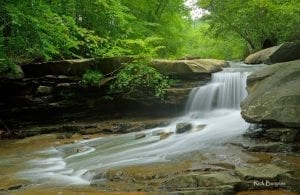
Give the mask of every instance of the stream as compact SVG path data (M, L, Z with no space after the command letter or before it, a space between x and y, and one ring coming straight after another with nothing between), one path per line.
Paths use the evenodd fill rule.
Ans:
M166 162L173 158L184 153L201 149L219 145L231 138L242 134L250 126L241 118L239 106L241 100L247 95L246 89L246 79L251 69L244 65L240 65L234 64L235 67L226 68L221 72L213 73L211 82L204 86L199 87L192 90L189 96L186 107L186 113L184 116L174 119L168 126L144 130L145 137L141 139L135 139L135 133L131 133L107 138L98 138L90 140L85 140L74 144L49 148L45 150L36 152L37 158L26 162L26 167L24 171L17 173L18 177L38 184L67 185L81 184L88 185L93 178L94 173L98 173L109 168L158 162ZM181 123L191 125L191 131L184 133L176 133L176 125ZM171 135L166 139L160 139L160 132L168 133Z
M145 130L141 132L83 140L70 144L48 147L38 151L30 152L24 159L22 168L17 169L14 177L40 187L54 186L58 187L71 186L88 186L96 181L101 182L107 181L106 172L111 169L116 169L124 167L156 165L158 163L167 164L176 161L185 161L188 154L198 153L209 158L206 152L213 151L217 154L217 158L228 158L223 154L231 148L224 145L234 139L238 139L242 142L247 142L239 137L251 126L243 120L240 114L240 102L247 96L246 87L246 77L254 70L259 68L263 65L250 66L240 63L232 63L230 67L226 68L222 72L213 73L211 81L206 85L194 88L190 93L186 105L185 114L172 120L169 125ZM1 159L2 164L8 163L9 161L14 162L19 156L12 157L6 156L5 162ZM243 160L235 156L231 160L237 163L243 163ZM235 150L230 153L234 156ZM221 151L219 155L217 151Z

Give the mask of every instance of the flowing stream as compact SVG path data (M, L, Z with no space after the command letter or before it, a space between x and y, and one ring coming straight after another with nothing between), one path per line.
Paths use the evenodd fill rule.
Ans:
M240 102L247 94L245 89L247 76L255 67L249 68L245 65L237 63L231 63L231 68L226 68L221 72L213 73L211 82L205 85L193 89L190 94L187 102L184 116L175 119L167 126L151 129L147 129L143 131L146 136L140 139L135 138L136 133L132 133L115 136L85 140L72 144L47 149L36 153L37 158L26 162L26 167L24 171L17 173L17 176L23 179L28 180L36 184L59 185L70 185L77 184L88 185L96 174L111 168L158 162L167 162L185 153L219 145L234 137L242 134L250 126L242 118L240 114ZM176 126L181 123L190 124L192 127L190 131L182 133L176 133ZM166 138L161 140L160 135L161 131L170 135Z

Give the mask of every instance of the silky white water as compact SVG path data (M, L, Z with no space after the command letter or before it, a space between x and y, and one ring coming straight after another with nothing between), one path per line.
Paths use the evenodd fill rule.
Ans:
M200 150L206 148L222 144L231 138L242 134L249 126L242 118L240 114L240 102L247 94L246 89L246 80L249 69L239 65L238 68L228 68L220 72L213 74L211 82L206 85L193 89L190 94L186 106L185 115L181 117L174 119L168 126L144 130L146 137L141 139L135 139L135 133L128 134L82 141L77 143L48 149L37 153L38 158L27 162L27 170L18 173L18 177L40 184L70 185L75 184L89 184L95 174L110 168L122 166L168 161L173 158L187 152ZM192 125L192 130L188 132L180 134L176 134L176 125L179 123L187 123ZM174 132L168 138L160 140L159 132Z

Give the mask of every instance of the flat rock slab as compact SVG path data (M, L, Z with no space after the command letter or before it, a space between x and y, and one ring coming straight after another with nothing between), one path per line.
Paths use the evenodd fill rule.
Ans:
M235 172L241 177L246 180L257 179L266 179L270 180L275 179L279 176L287 173L290 172L289 170L285 169L282 168L272 164L262 164L264 165L259 165L255 167L240 167L235 169Z
M195 174L180 176L173 178L167 181L165 185L168 188L174 189L187 188L195 188L212 187L228 185L234 185L242 181L237 177L231 175L227 172L217 172L219 173L202 174L204 175Z
M210 59L203 59L183 60L160 60L156 59L158 60L153 60L150 66L151 66L156 69L160 72L164 74L171 75L181 75L181 76L193 74L209 74L214 72L221 71L223 67L227 67L228 63L222 60Z

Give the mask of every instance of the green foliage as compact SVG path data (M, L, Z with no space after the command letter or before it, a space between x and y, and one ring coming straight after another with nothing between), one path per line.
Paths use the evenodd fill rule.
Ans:
M0 4L0 18L1 44L4 57L0 57L16 64L41 61L88 57L105 57L129 55L136 57L155 58L153 57L175 58L186 56L199 56L205 58L223 58L228 59L241 58L246 42L251 50L261 48L263 41L268 38L279 42L296 39L300 32L299 20L300 16L300 3L296 0L245 0L241 4L241 0L200 0L200 6L210 11L210 15L206 17L206 21L192 21L189 15L189 11L184 5L185 0L141 0L137 1L127 0L118 1L112 0L96 0L92 1L70 0L57 0L53 1L41 0L22 1L18 0L6 0Z
M98 72L100 71L94 70L88 70L83 76L80 83L84 86L99 87L100 85L101 80L103 77L102 73Z
M10 62L6 59L0 59L0 78L2 77L14 79L18 79L23 77L23 72L20 66L17 65L11 62Z
M10 30L11 28L10 36L8 38L7 52L11 56L17 57L23 59L34 59L49 60L57 56L70 56L72 48L77 48L79 43L76 38L71 35L70 30L66 27L68 26L62 18L57 14L52 12L49 6L41 2L37 3L23 2L25 3L11 4L7 4L5 8L11 21Z
M165 94L165 90L169 87L168 80L165 76L161 75L158 71L153 68L148 66L143 62L134 62L126 65L117 75L117 79L111 87L112 92L116 92L127 93L125 95L136 96L138 91L142 91L159 98L163 99Z
M300 1L296 0L284 0L280 1L276 0L244 0L241 4L241 0L225 0L221 1L217 0L200 0L199 5L203 8L209 10L210 14L207 18L211 26L211 32L216 35L223 36L229 34L233 34L243 39L248 45L250 51L256 50L262 48L263 42L267 39L271 40L275 44L291 40L292 35L299 33L300 29Z
M57 59L70 58L84 56L92 56L97 54L98 45L105 40L98 36L92 31L78 26L75 21L71 16L61 15L55 12L49 4L43 1L35 1L33 2L27 1L20 3L7 3L3 8L7 15L6 20L10 20L6 28L9 28L9 32L6 36L7 44L5 47L6 52L11 59L18 63L19 62L39 60L45 61L53 59Z
M185 42L181 48L180 52L180 56L189 56L205 58L223 59L227 60L238 59L242 59L245 49L245 45L241 38L228 34L223 37L219 37L217 38L213 36L210 32L210 26L207 22L199 21L194 23L194 25L185 36Z
M143 39L122 39L117 41L112 47L112 48L104 55L108 57L117 56L122 56L127 55L125 56L142 57L146 58L153 57L157 57L158 53L160 49L164 48L165 47L159 44L162 40L162 38L156 37L148 37L143 40Z

